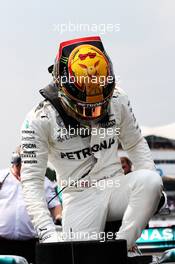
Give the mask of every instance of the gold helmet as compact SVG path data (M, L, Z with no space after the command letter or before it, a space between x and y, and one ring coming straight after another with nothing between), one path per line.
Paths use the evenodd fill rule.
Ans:
M73 116L81 120L95 120L100 119L106 115L108 111L109 103L111 97L115 86L115 78L114 76L111 62L104 49L100 37L86 37L61 43L58 54L57 54L53 71L54 80L59 84L60 91L59 93L63 105L67 108L69 112L72 112Z

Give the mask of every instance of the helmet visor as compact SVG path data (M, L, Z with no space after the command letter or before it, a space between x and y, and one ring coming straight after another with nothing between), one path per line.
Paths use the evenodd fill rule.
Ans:
M85 120L94 120L99 118L102 117L107 114L110 99L109 98L105 101L98 103L91 104L85 103L87 104L83 103L76 102L68 97L63 96L61 97L63 101L68 107L82 119Z

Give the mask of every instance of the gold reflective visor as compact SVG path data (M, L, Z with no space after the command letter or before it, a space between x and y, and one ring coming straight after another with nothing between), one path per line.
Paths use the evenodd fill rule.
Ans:
M97 104L84 104L78 103L73 100L67 97L63 96L61 97L64 102L71 110L82 118L82 119L87 120L93 120L103 116L107 113L108 108L109 104L109 97L107 100Z
M84 118L91 119L93 119L98 118L104 114L103 107L101 106L95 106L90 108L85 106L81 106L77 105L75 110L75 108L74 107L74 111L78 114Z

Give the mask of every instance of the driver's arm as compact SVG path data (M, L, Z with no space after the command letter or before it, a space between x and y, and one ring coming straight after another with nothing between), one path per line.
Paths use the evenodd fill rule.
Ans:
M35 228L39 236L42 241L51 242L57 240L57 237L55 227L46 203L44 192L44 180L46 169L48 157L49 145L49 119L46 117L41 117L40 111L30 113L23 124L21 132L22 136L21 148L22 158L22 164L21 179L23 191L24 198L26 205L28 213Z

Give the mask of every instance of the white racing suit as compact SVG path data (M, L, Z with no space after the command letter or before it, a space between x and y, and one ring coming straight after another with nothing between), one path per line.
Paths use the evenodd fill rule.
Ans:
M94 234L98 234L104 230L106 220L112 220L123 219L122 224L115 238L127 239L128 249L133 245L135 241L140 235L142 230L156 210L160 199L162 187L162 182L160 176L155 172L154 165L148 146L141 134L126 94L121 90L116 90L110 104L109 119L100 122L92 127L90 135L79 135L75 128L71 130L66 129L65 124L63 119L53 105L47 99L28 114L22 128L22 176L21 176L25 202L33 224L37 231L42 241L49 242L59 241L59 239L45 202L43 185L45 172L48 160L52 163L56 171L58 179L58 184L62 187L67 186L63 192L63 239L93 239ZM134 165L135 171L124 176L117 152L119 141L121 142L123 148L128 154ZM41 93L48 99L50 91L48 88ZM57 94L56 87L52 84L48 87Z

